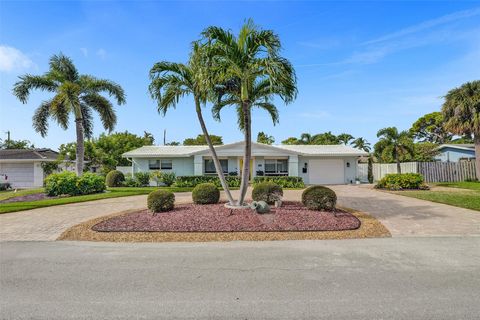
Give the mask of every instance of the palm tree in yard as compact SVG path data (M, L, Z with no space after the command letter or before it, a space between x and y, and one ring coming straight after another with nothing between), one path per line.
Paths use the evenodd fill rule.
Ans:
M477 81L468 82L462 85L461 87L450 90L445 97L445 101L442 107L442 111L445 123L445 128L451 132L458 135L473 135L474 139L476 160L476 176L480 181L480 80L475 80Z
M338 139L342 144L347 145L351 142L350 141L354 139L355 138L351 135L346 133L342 133L337 136Z
M414 153L412 145L412 139L408 131L404 131L398 132L397 128L393 127L388 127L378 131L377 136L380 140L376 143L376 148L379 153L383 153L385 151L389 152L392 157L395 161L397 165L397 173L401 173L400 156L402 155L409 154L413 156Z
M167 62L165 61L158 62L151 68L150 73L151 82L149 88L152 98L156 100L158 104L158 112L165 115L168 110L175 107L180 98L188 95L192 95L194 100L196 113L203 133L213 159L216 170L225 193L230 204L234 206L234 201L226 181L221 165L204 121L202 110L202 106L206 104L212 87L212 74L208 65L209 61L204 49L200 44L194 42L192 53L187 64Z
M364 151L368 153L371 151L370 143L365 139L361 137L357 138L351 143L356 149L358 149Z
M219 94L218 108L223 105L233 105L237 107L238 123L244 134L245 144L240 195L237 205L242 206L247 189L250 172L249 164L251 157L251 111L254 106L267 110L275 122L278 117L276 109L271 102L271 97L277 95L287 104L294 100L297 92L295 72L291 63L280 55L281 44L278 36L272 30L263 30L254 25L253 20L248 20L242 27L237 37L229 31L216 27L210 27L204 30L203 34L205 43L211 48L210 53L215 65L216 71L223 78L222 82L226 89Z
M84 139L91 137L93 128L93 120L92 111L96 111L99 115L105 130L112 131L117 120L114 108L111 102L100 93L106 93L115 100L118 105L125 104L125 94L122 88L117 84L108 80L96 78L90 75L80 75L71 59L60 53L51 57L49 64L49 71L42 75L36 76L27 74L19 77L20 81L14 84L13 93L23 104L27 103L30 92L35 89L50 92L54 94L52 98L43 102L36 110L33 119L33 128L44 137L47 133L50 118L54 119L65 131L69 125L69 118L72 114L75 120L77 144L76 149L76 169L77 175L81 175L84 167Z

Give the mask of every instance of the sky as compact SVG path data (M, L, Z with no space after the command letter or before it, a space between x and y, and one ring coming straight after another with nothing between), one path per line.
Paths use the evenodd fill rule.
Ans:
M281 122L274 126L266 113L259 110L253 113L253 138L260 131L273 135L278 143L287 138L306 132L314 134L329 131L335 134L346 132L374 143L378 129L392 126L407 130L415 120L427 113L440 110L444 95L451 89L480 78L480 2L476 1L372 1L368 2L272 1L257 2L209 1L164 2L158 1L0 1L0 138L5 140L7 131L11 131L11 139L28 139L37 147L57 148L60 144L75 141L74 122L66 132L51 121L47 137L43 138L32 128L32 114L42 101L52 96L48 93L32 92L27 104L23 104L12 95L12 87L21 74L42 74L48 70L48 60L54 54L62 53L72 58L80 73L113 80L123 87L127 96L127 104L116 107L118 121L115 131L127 131L142 135L145 130L155 135L157 145L163 143L163 130L167 132L167 141L182 141L201 132L194 110L193 97L186 97L163 117L157 113L156 104L148 95L149 69L158 61L186 62L190 51L191 42L198 39L203 28L214 25L237 32L246 19L251 18L262 28L274 30L281 37L282 55L290 60L295 68L298 80L298 98L287 106L276 100ZM221 135L226 143L238 141L244 138L236 125L236 117L232 108L223 111L221 123L212 119L208 105L204 111L210 133ZM105 131L96 115L94 134L98 135Z

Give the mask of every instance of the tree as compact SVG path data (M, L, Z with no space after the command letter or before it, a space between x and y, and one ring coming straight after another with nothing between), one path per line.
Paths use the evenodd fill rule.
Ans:
M414 122L410 131L413 137L423 142L429 142L433 143L442 144L449 142L452 140L453 135L446 130L444 126L444 118L441 112L432 112L421 117L416 121Z
M357 138L351 144L357 149L364 151L368 153L371 151L371 144L365 139L361 137Z
M248 186L250 171L249 167L251 156L251 109L256 106L269 112L274 123L278 122L278 112L271 100L276 94L287 104L294 100L297 92L295 72L291 63L285 58L280 55L281 45L278 35L270 30L263 30L254 25L253 20L248 20L242 27L237 37L229 31L216 27L209 27L203 31L204 40L209 44L215 68L223 78L222 82L224 91L220 93L216 106L219 109L227 104L236 106L239 127L244 134L245 144L240 195L237 205L242 206Z
M378 131L377 136L380 140L375 144L375 152L382 157L383 153L385 153L393 158L397 165L397 173L401 173L400 156L406 154L413 156L414 153L412 145L413 141L408 131L404 131L398 132L398 129L394 127L388 127Z
M435 161L435 156L439 155L438 145L434 143L430 142L419 142L421 143L416 143L413 145L413 149L414 153L412 158L408 160L411 160L409 161L426 162L430 162Z
M45 101L37 108L33 117L33 128L44 137L48 132L49 118L54 119L65 131L69 125L69 115L73 115L75 120L77 141L76 148L77 159L76 164L77 175L82 175L84 164L84 138L91 138L93 127L92 109L98 113L105 129L111 132L116 124L117 119L112 103L99 93L105 92L115 99L118 105L125 104L125 95L123 89L117 84L108 80L96 78L90 75L80 75L72 60L62 54L50 57L49 71L42 75L38 76L27 74L19 77L20 81L14 84L13 94L23 103L27 103L30 92L35 89L54 93L53 98Z
M165 144L167 146L179 146L180 144L180 142L176 141L172 141Z
M200 134L195 138L188 138L183 141L183 145L189 146L202 145L207 145L207 141L204 134ZM211 134L209 135L212 145L223 145L223 140L221 136Z
M282 144L297 145L336 145L340 143L340 141L337 136L336 136L329 131L328 132L312 135L308 133L302 133L300 138L290 137L283 141L282 140Z
M275 140L273 136L268 135L262 131L257 134L257 143L261 143L271 145L275 142Z
M350 141L354 139L355 138L351 135L346 133L342 133L337 136L337 137L341 144L347 145L351 142Z
M165 61L157 62L150 71L150 76L151 82L149 86L149 90L153 99L157 101L158 107L158 112L164 116L169 109L175 108L179 99L188 95L192 95L194 100L197 117L207 144L209 148L217 173L230 205L234 205L234 201L225 179L224 173L207 129L202 112L202 106L206 104L211 93L211 89L214 85L213 75L215 75L209 67L210 63L204 47L197 43L193 43L192 52L189 60L187 64L167 62Z
M281 140L281 144L288 145L295 145L302 144L300 140L294 137L290 137L286 139L282 141Z
M480 80L470 81L457 88L450 90L445 97L445 101L442 107L442 113L444 117L446 130L458 135L473 135L475 147L476 163L476 171L477 179L480 179Z
M32 149L36 147L28 140L10 140L12 139L6 140L4 143L0 138L0 149Z

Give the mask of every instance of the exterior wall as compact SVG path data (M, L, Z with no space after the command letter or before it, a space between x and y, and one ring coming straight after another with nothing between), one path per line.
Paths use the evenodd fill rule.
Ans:
M40 162L35 162L34 165L34 175L33 179L34 183L33 187L42 187L43 185L44 176L44 172Z
M354 183L357 175L357 157L339 157L338 159L343 159L344 163L344 175L345 179L344 183L348 184L350 183ZM309 159L335 159L332 157L310 157L298 156L298 176L302 178L305 184L309 184L309 170L311 170L309 163ZM305 162L307 165L307 173L303 173L303 169L305 166ZM351 164L347 167L347 163Z
M475 158L475 151L473 150L465 150L447 147L442 149L440 154L435 157L435 159L444 162L457 162L462 158Z
M186 158L132 158L132 169L134 173L139 172L149 172L149 160L158 160L165 159L172 160L172 170L161 170L167 172L174 172L177 176L181 176L194 175L194 163L192 157Z

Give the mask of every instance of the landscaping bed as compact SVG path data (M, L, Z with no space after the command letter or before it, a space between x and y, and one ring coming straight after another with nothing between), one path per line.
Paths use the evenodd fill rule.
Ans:
M42 192L43 193L38 192L40 193L35 193L23 195L21 195L13 197L3 200L0 201L0 204L5 203L26 202L43 200L50 199L54 199L58 197L51 197L46 194Z

